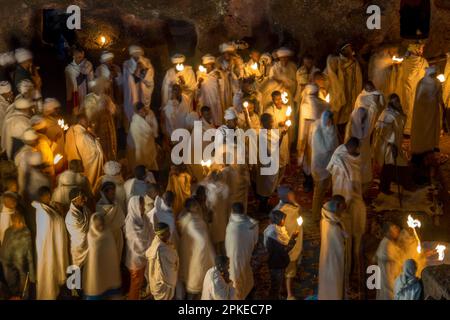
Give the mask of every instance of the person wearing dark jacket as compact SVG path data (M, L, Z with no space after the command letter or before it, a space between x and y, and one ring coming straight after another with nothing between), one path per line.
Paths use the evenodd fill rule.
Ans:
M289 252L295 245L299 231L294 232L290 238L285 227L285 223L286 215L280 211L276 210L271 213L271 224L264 230L264 245L268 253L268 266L270 270L271 284L269 295L269 299L274 300L280 299L280 291L284 280L285 268L290 264Z

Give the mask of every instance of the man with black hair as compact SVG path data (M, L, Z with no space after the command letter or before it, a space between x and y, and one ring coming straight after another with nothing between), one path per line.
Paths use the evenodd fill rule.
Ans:
M215 266L209 269L205 276L203 287L201 300L237 300L236 290L230 277L229 267L230 265L230 261L228 257L223 255L219 255L215 257Z

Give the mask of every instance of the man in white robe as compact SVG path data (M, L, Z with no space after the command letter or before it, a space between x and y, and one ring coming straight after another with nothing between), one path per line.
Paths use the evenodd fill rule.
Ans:
M347 260L346 243L348 237L341 214L346 209L345 200L340 196L335 196L333 199L325 204L322 209L321 230L321 240L319 264L319 277L318 300L342 300L346 298L346 275L345 273Z
M327 169L327 167L334 152L339 145L338 140L337 130L333 120L333 113L329 110L327 110L322 113L321 119L316 121L312 128L311 141L311 173L314 181L314 185L312 209L312 214L315 222L319 222L324 198L326 193L331 188L331 175Z
M383 228L384 236L380 243L376 253L376 257L377 263L381 270L381 279L380 288L377 292L376 300L394 300L394 288L395 280L401 273L403 262L403 254L401 249L397 242L400 235L400 228L393 223L387 222Z
M87 205L88 198L84 192L78 188L74 188L70 193L71 202L69 210L66 215L65 219L65 223L70 239L70 243L71 263L81 268L84 264L87 257L88 250L87 237L89 229L89 224L91 213Z
M173 65L166 73L163 81L162 88L162 100L161 105L165 106L171 97L172 95L172 87L175 83L180 86L182 91L182 94L186 102L188 109L192 111L193 105L193 101L197 83L196 84L196 79L195 74L192 67L184 64L186 59L184 55L180 54L176 54L170 58Z
M216 61L217 69L220 71L221 75L220 83L221 95L224 107L226 108L232 105L232 99L234 94L238 91L239 87L239 79L242 79L244 75L244 71L242 58L237 54L237 47L235 43L224 43L219 46L219 50L221 54Z
M127 180L124 184L124 188L126 200L127 203L133 196L144 196L147 192L149 184L156 182L152 173L147 171L146 167L142 165L134 167L134 177Z
M283 92L283 91L288 93L288 97L293 103L296 92L297 84L296 74L297 72L297 67L295 63L291 61L293 55L293 51L287 48L283 47L277 50L275 54L278 61L274 63L274 64L270 70L269 79L274 83L271 89L273 93L273 91L277 90ZM267 92L270 94L271 92Z
M121 208L123 212L127 212L127 205L128 201L125 190L124 185L125 182L122 175L122 166L119 162L113 161L107 161L104 166L104 175L99 178L96 185L93 189L95 197L100 194L101 188L104 183L109 181L114 183L116 187L116 199L117 203Z
M60 288L65 283L66 277L66 270L68 266L68 257L67 234L63 218L57 210L50 205L51 197L51 193L49 187L43 187L39 189L39 201L34 201L32 205L36 210L36 259L37 270L36 297L39 300L54 300L58 297Z
M30 157L33 152L38 152L37 148L38 140L38 136L36 132L32 129L27 129L22 136L22 141L24 145L17 153L14 159L14 163L17 169L17 176L18 190L19 194L23 195L25 191L27 178L30 167L29 161Z
M67 112L77 112L88 92L88 82L94 80L94 71L92 63L85 58L85 53L83 49L78 47L73 50L73 61L65 68L66 84L66 96L68 109Z
M155 139L158 135L158 128L146 121L146 118L149 113L147 108L141 103L137 103L135 112L132 118L128 134L127 143L127 149L129 165L134 168L139 165L143 165L150 170L158 170L157 155L157 147Z
M130 59L125 61L123 65L123 80L124 106L125 114L129 122L130 122L134 114L136 103L141 102L145 107L150 107L152 95L154 88L154 70L153 66L148 58L144 57L144 51L141 47L133 45L129 47L129 51Z
M51 98L46 98L43 103L42 112L42 116L44 120L44 125L46 128L45 134L49 140L53 142L53 151L54 155L61 154L64 158L64 160L54 164L55 172L58 173L62 171L65 163L66 162L64 150L65 146L65 131L60 122L61 118L61 105L57 99Z
M98 178L102 175L103 171L104 159L103 150L97 137L92 133L88 127L88 121L86 115L78 115L77 124L70 127L66 134L66 138L65 151L68 161L74 160L81 160L83 165L85 175L88 179L92 187L95 186Z
M14 100L14 96L11 85L8 81L1 81L0 84L0 138L3 133L3 127L8 107L11 105Z
M297 87L296 91L295 102L299 105L301 104L302 94L306 86L312 82L313 78L312 78L315 73L320 71L314 64L314 57L308 54L303 57L303 61L302 65L298 69L296 73L296 77Z
M175 294L175 290L177 285L179 263L179 259L176 248L171 241L170 227L166 224L160 221L155 227L155 231L156 235L150 247L146 252L146 256L149 262L148 267L148 277L150 285L150 290L155 300L172 300Z
M214 260L215 254L212 242L211 242L207 225L203 219L199 203L193 198L189 198L185 203L184 211L179 215L178 224L180 235L180 245L179 250L180 264L179 277L184 284L188 300L194 300L198 299L203 287L203 281L206 273L214 264Z
M31 128L31 124L30 120L32 113L32 108L33 106L29 100L23 99L17 99L13 104L12 110L10 114L6 115L4 122L3 129L1 137L1 142L2 150L6 152L8 159L11 160L14 158L15 154L21 146L20 140L23 134L27 129Z
M237 300L236 290L230 276L229 266L230 262L228 256L216 256L215 261L215 266L209 269L205 276L203 287L201 300Z
M254 49L252 49L249 54L249 58L251 58L243 65L244 73L244 77L247 78L252 77L256 80L259 81L263 75L263 73L262 66L260 62L261 54L258 50Z
M258 233L259 227L257 221L246 215L244 205L240 202L232 204L232 210L226 230L225 243L225 251L230 260L230 278L233 282L236 292L236 298L240 300L246 299L251 292L254 286L254 278L251 263L252 256L258 240Z
M161 222L167 224L170 229L170 240L172 244L176 247L178 246L178 242L179 236L176 227L175 218L173 210L173 206L175 195L170 191L166 191L161 197L159 196L156 197L154 203L154 207L147 215L154 229L156 228L157 224ZM153 232L150 237L153 241L154 234Z
M353 137L344 144L338 147L334 153L327 168L332 176L332 191L333 195L342 195L345 199L351 219L350 225L347 228L352 237L353 259L354 264L348 264L353 266L355 271L359 275L359 257L361 237L365 233L366 227L366 208L362 196L361 171L361 159L359 153L359 140Z
M120 67L114 63L114 54L107 51L103 51L100 57L100 65L96 68L95 73L96 78L102 78L107 80L107 85L105 89L106 94L108 94L115 103L120 105L123 101L117 101L120 96L123 78L123 76Z
M212 113L213 121L215 126L220 126L223 121L223 116L224 112L227 107L224 103L221 97L221 87L220 83L221 75L219 71L215 67L216 58L208 54L202 57L202 64L205 70L199 70L197 74L197 99L200 107L207 106L209 107Z
M187 117L190 111L189 107L188 102L185 97L182 93L181 85L173 84L171 90L171 95L167 103L163 106L161 114L162 116L162 130L169 144L172 144L172 139L171 141L172 133L177 129L188 129Z

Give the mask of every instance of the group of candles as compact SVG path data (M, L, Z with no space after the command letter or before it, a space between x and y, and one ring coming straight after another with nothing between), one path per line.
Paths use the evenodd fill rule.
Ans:
M420 254L422 252L421 243L420 239L417 233L416 228L420 228L421 227L421 223L418 219L414 219L410 214L408 217L407 223L409 227L413 229L413 232L415 237L417 241L417 252ZM445 257L446 246L442 245L443 244L438 244L435 248L435 250L438 254L438 261L443 261Z
M394 55L392 58L392 59L394 63L395 64L399 64L403 62L404 60L404 58L400 57L398 57ZM446 78L444 74L439 74L437 77L438 80L442 83L446 81Z

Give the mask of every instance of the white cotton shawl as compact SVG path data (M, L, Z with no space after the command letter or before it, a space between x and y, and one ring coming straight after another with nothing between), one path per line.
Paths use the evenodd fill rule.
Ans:
M88 208L84 207L80 210L71 202L70 208L66 216L65 221L66 226L70 237L70 250L72 258L72 263L78 266L82 266L84 263L87 256L88 251L87 240L87 234L89 230L89 223L90 213Z
M127 142L128 157L131 166L144 165L150 170L158 170L157 159L157 150L155 140L155 129L141 116L135 113L132 118L128 135Z

